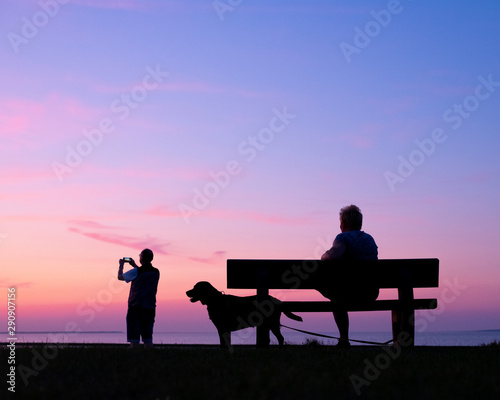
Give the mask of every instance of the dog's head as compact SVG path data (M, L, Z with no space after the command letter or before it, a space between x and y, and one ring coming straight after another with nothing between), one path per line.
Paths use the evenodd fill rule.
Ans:
M213 298L222 294L208 282L202 281L194 285L193 289L187 291L186 294L190 299L191 303L192 302L200 301L204 306Z

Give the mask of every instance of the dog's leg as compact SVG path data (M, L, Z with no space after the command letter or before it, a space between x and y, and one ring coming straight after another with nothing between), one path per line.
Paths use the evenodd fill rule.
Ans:
M218 331L220 342L220 347L226 349L230 349L231 347L231 332L222 330L220 330Z
M283 346L284 344L284 338L282 334L281 333L279 323L278 324L274 324L271 326L271 330L277 339L280 346Z

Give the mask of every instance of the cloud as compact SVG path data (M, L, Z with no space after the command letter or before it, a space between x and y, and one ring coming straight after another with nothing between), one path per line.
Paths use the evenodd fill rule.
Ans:
M22 287L27 288L32 286L33 284L34 283L30 281L28 282L22 282L16 283L8 280L2 279L4 280L0 280L0 287L5 287L10 288L14 287L17 288Z
M338 135L334 141L344 141L348 143L353 147L358 148L370 148L374 146L376 142L384 128L383 124L372 122L367 122L369 123L364 123L352 129L352 132L347 133Z
M195 257L189 257L189 259L198 262L208 264L218 264L221 260L225 259L225 257L226 251L215 251L211 256L207 258Z
M262 222L267 224L284 225L290 225L294 226L306 224L311 222L311 218L304 216L292 216L281 214L269 214L256 211L252 211L209 209L202 210L199 210L199 214L194 214L193 212L192 218L210 218L230 220L241 221L241 220L256 221ZM178 209L163 205L155 205L148 208L145 212L147 214L170 218L183 218L182 212Z
M262 93L250 90L218 85L213 85L205 82L195 81L182 81L172 82L168 81L160 85L159 89L164 91L173 92L188 92L197 93L220 94L227 94L241 97L256 98L263 97Z
M289 4L283 5L281 4L277 5L271 1L262 5L254 5L250 3L245 3L245 7L240 8L242 12L255 13L277 13L281 15L285 13L298 13L302 15L309 13L325 15L329 14L337 16L340 15L365 15L370 12L370 7L354 6L344 6L325 4L312 4L304 2L301 4Z
M14 167L10 166L12 165L6 166L4 164L2 173L0 176L0 184L5 185L14 185L19 184L23 182L30 181L35 181L39 182L45 180L53 180L54 176L53 172L49 169L43 169L38 165L30 167L25 165L19 165ZM3 195L0 195L0 197L6 197L7 192L9 195L15 194L4 190ZM14 193L18 196L19 192Z
M371 97L364 99L364 103L372 109L376 109L380 113L385 115L396 116L406 112L412 111L417 106L420 101L417 96L400 96L396 98L385 98L379 97L375 98Z
M223 218L226 213L227 218L236 219L240 218L254 221L258 221L263 222L268 224L287 225L301 225L309 222L311 218L302 216L300 217L284 215L274 214L269 214L253 211L247 212L222 212L218 214Z
M73 4L86 7L99 8L111 9L132 10L143 10L147 9L146 3L152 4L150 2L144 1L143 2L135 0L109 0L105 1L97 0L71 0L70 3Z
M8 98L0 100L0 109L2 110L0 116L0 136L8 137L25 132L33 123L41 118L45 112L43 104L28 99L12 98Z
M145 211L145 213L149 215L153 215L163 217L181 217L181 214L179 210L163 205L154 205L150 207L148 207Z
M102 113L101 109L87 105L77 98L54 92L39 100L12 97L8 98L0 98L0 137L3 141L2 148L8 147L15 150L37 149L58 140L82 137L81 132L83 128L91 128L93 122L98 120L98 116Z
M84 230L74 227L69 227L68 230L74 233L79 234L85 237L103 242L119 245L141 251L145 248L150 248L155 253L169 255L170 253L167 249L170 245L170 243L165 242L155 237L148 235L144 237L137 237L121 235L110 233L103 233L95 232L96 229L107 229L110 227L104 227L98 223L93 223L90 221L86 221L84 225L88 227L93 227L94 231Z
M104 225L98 222L85 220L71 220L67 222L72 225L76 225L84 228L99 229L115 229L116 227Z
M213 84L201 81L185 80L172 81L169 77L165 82L158 85L153 91L171 92L176 93L215 94L234 95L232 96L251 98L260 98L265 96L265 93L247 89L243 89L224 85ZM141 85L142 81L134 82L127 86L114 86L107 84L99 84L94 88L101 93L118 94L127 93L136 85Z
M194 3L172 0L105 0L70 0L70 4L92 8L97 8L115 10L140 11L154 11L160 9L165 9L170 12L178 11L190 12L212 10L211 3L199 5Z
M487 182L491 182L494 178L495 180L495 176L493 173L489 172L482 171L480 172L468 174L464 176L464 181L471 184L481 184Z

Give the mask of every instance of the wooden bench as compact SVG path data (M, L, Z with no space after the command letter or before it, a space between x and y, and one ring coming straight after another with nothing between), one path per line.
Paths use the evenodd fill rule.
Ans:
M295 260L231 259L227 260L227 289L257 289L257 301L264 301L269 294L269 289L316 289L326 282L355 282L355 286L373 283L381 289L397 289L398 293L397 299L389 300L381 300L347 305L347 311L392 311L392 329L394 343L406 346L414 346L415 330L414 326L415 310L424 309L435 309L437 305L437 298L414 299L414 288L437 288L439 284L439 259L385 259L370 261L343 261ZM295 312L330 312L340 309L332 301L283 301L283 309ZM266 347L269 343L269 331L263 326L257 326L257 347Z

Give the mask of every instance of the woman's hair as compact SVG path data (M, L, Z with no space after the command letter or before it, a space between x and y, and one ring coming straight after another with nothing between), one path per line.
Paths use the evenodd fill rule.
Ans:
M361 211L356 205L350 205L345 207L341 208L339 215L340 215L340 219L345 227L355 230L360 230L362 226L362 221L363 217Z

